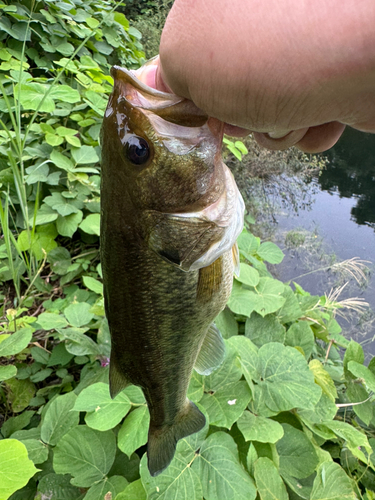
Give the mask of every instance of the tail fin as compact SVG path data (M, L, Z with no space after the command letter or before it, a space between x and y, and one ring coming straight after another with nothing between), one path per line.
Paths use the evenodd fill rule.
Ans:
M169 426L164 426L160 428L153 427L151 421L148 437L148 445L147 449L148 459L148 468L150 473L153 477L159 474L168 467L174 456L176 447L178 440L197 432L203 428L205 424L205 417L193 402L187 400L185 407L176 418L174 424Z

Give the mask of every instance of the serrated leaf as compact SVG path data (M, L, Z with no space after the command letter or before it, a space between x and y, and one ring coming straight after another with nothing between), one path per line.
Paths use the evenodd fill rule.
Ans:
M6 500L14 492L26 485L31 477L39 470L35 468L33 463L28 457L27 449L23 443L14 439L5 439L0 441L0 498Z
M275 443L283 437L284 433L283 427L277 422L268 418L257 416L246 410L237 421L237 425L244 437L246 441L255 441L265 443Z
M83 302L77 302L71 304L64 309L64 313L67 320L71 325L76 327L80 327L89 323L94 316L90 311L91 305L87 303Z
M295 428L288 424L282 424L284 431L284 436L275 444L279 455L280 463L279 469L282 476L284 474L300 479L305 478L309 476L313 473L319 462L319 460L314 447L310 440L305 433Z
M59 396L51 402L43 418L41 430L41 437L44 442L53 446L57 444L62 437L74 427L79 424L79 414L71 411L73 409L77 396L72 392Z
M27 347L31 341L32 337L32 332L33 330L29 327L25 327L13 333L2 342L0 344L0 357L13 355L17 354Z
M310 500L355 500L357 497L352 488L351 481L339 464L332 462L324 462L318 468L316 477L313 484L313 488L311 493Z
M271 264L277 264L281 263L284 257L284 254L279 247L275 244L271 242L262 243L256 253L264 260L265 260Z
M337 395L337 391L333 381L329 374L324 368L322 364L319 360L315 359L310 361L309 366L310 370L313 372L315 381L322 389L325 394L334 402L338 396Z
M82 390L77 399L73 409L75 411L84 411L88 412L85 418L86 424L90 427L101 431L105 431L113 428L121 421L131 408L131 404L127 395L123 392L119 393L113 400L109 393L109 385L104 383L98 382Z
M110 431L102 432L93 430L86 426L77 426L72 429L60 439L55 448L53 462L54 470L60 474L71 474L73 477L71 483L76 486L85 487L90 487L94 482L102 480L109 471L114 461L116 450L116 442L114 434Z
M201 479L203 490L203 495L206 500L216 500L220 498L228 500L254 500L256 496L256 489L252 480L239 463L238 456L237 447L232 437L228 434L221 432L216 432L208 437L201 446L199 454L196 460L192 464L191 469L197 472Z
M118 448L122 451L130 458L134 451L138 449L141 446L147 443L148 431L150 419L148 408L142 405L131 412L126 418L118 434Z
M255 461L254 468L254 473L257 489L260 496L261 500L290 500L284 483L278 472L277 468L271 460L265 457L262 457Z

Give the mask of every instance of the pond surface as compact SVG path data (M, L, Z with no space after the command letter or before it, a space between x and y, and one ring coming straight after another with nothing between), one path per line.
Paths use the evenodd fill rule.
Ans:
M281 281L288 281L300 275L325 266L329 263L329 254L335 254L339 261L356 257L367 261L371 271L366 288L356 285L353 279L339 298L361 297L369 303L371 309L364 313L351 316L348 321L340 320L345 336L362 343L366 352L375 356L375 278L374 274L375 264L375 135L361 133L348 128L336 146L325 154L329 160L326 168L318 178L314 178L308 186L310 192L311 202L297 211L287 210L277 216L276 240L285 251L286 256L282 264L276 267ZM298 279L298 283L311 293L321 295L337 284L337 279L328 270L312 273ZM285 234L297 228L302 228L311 232L306 244L301 246L301 251L285 248ZM306 257L306 248L311 254L310 259Z

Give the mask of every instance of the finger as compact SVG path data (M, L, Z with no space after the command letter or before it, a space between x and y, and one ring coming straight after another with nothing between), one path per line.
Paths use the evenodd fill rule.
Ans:
M288 148L294 145L300 141L304 136L309 129L308 128L305 128L293 131L292 131L287 134L283 137L279 138L274 138L270 137L270 135L265 133L253 132L253 136L257 142L257 143L266 148L272 150L283 150Z
M225 123L224 126L224 133L229 136L236 137L243 137L248 136L251 132L250 130L232 125Z
M294 146L307 153L317 153L325 151L331 148L338 140L342 134L345 128L344 124L335 121L318 126L310 127L302 139L297 142Z

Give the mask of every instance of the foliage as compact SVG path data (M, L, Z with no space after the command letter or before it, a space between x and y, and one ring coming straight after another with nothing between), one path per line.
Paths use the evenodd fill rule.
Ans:
M312 296L296 283L291 287L273 278L266 267L282 262L283 252L271 242L263 242L245 229L238 239L242 273L234 281L233 292L227 307L215 320L225 339L227 351L223 364L208 377L193 372L188 395L207 416L207 427L178 443L176 456L165 472L153 479L148 473L145 446L150 416L141 389L131 385L111 400L107 381L111 339L104 315L100 265L98 261L99 209L98 133L106 95L110 89L107 59L129 65L140 63L141 54L136 33L129 28L125 17L111 13L111 3L95 1L38 2L30 19L31 4L2 3L1 85L4 93L0 100L2 126L0 151L1 211L0 277L6 292L0 325L0 399L2 423L0 434L0 499L138 500L179 498L189 500L308 499L312 500L373 499L375 487L375 417L374 413L375 371L373 361L366 368L362 346L345 338L334 316L346 306L331 296ZM117 34L122 45L115 46Z

